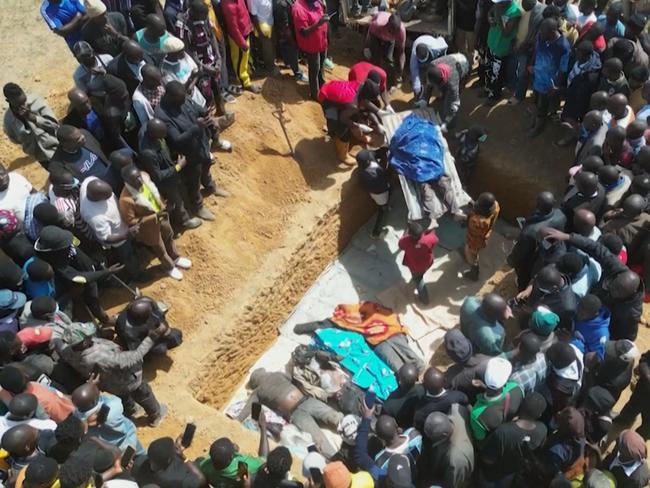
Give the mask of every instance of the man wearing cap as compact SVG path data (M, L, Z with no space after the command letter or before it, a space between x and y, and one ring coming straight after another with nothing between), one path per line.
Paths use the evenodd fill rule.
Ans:
M109 63L114 58L109 54L100 54L96 53L89 43L85 41L78 41L73 47L73 53L79 64L73 74L73 81L78 89L88 92L90 84L95 78L105 74Z
M482 478L495 483L499 486L510 486L515 475L523 471L526 466L527 458L543 446L547 435L547 426L539 420L548 405L541 394L534 392L527 395L523 400L516 419L512 421L502 423L494 432L489 435L480 451L483 468L481 470Z
M490 357L484 354L473 354L472 344L459 329L452 329L445 334L444 342L447 355L451 358L454 363L449 367L445 373L445 377L447 384L453 389L465 393L472 404L476 396L481 390L475 385L475 380L480 380L484 377L486 365Z
M122 14L118 12L108 12L105 4L100 0L86 0L86 9L88 20L81 29L81 36L83 40L89 43L98 54L108 54L114 57L121 53L123 43L128 40L127 33L128 32L126 20Z
M159 403L148 383L143 380L143 359L155 343L169 331L167 324L162 322L156 329L151 330L135 351L124 351L120 346L109 340L96 337L87 337L82 334L77 334L73 337L64 337L63 341L55 341L55 346L57 351L65 361L84 377L88 377L94 372L99 374L99 384L103 390L120 397L127 416L133 416L137 411L137 405L141 406L147 415L150 426L158 426L167 412L167 406Z
M512 316L512 311L503 298L495 293L487 293L482 300L478 297L467 297L461 306L460 315L460 326L462 331L471 342L477 353L495 356L501 353L505 337L505 330L502 323Z
M517 411L524 395L523 391L517 383L508 380L513 369L511 363L505 359L500 357L490 358L487 364L484 378L485 392L477 396L477 400L473 406L470 417L473 436L477 441L481 442L502 423L512 418Z
M451 408L448 415L441 412L433 412L427 418L424 425L424 431L425 437L422 456L418 465L422 469L421 477L427 481L427 486L434 485L439 485L443 487L460 488L471 486L472 477L475 463L474 447L469 433L468 414L465 407L455 404Z
M14 333L18 332L19 321L20 313L26 302L26 297L23 293L14 291L7 289L2 289L0 292L0 331L10 331Z
M67 283L67 288L80 287L83 299L90 312L103 324L111 324L112 321L100 304L99 297L98 282L103 279L123 269L125 265L113 265L105 269L96 269L92 260L80 249L73 246L73 234L56 226L45 226L34 246L38 256L49 263L54 269L56 274L63 279L63 283Z

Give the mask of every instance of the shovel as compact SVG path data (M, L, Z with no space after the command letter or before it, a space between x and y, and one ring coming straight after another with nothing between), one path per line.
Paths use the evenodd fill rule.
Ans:
M284 108L282 103L280 103L278 108L272 112L273 116L278 120L280 124L288 146L290 151L290 156L297 162L299 162L295 154L294 148L289 137L287 130L285 125L287 121L284 114Z

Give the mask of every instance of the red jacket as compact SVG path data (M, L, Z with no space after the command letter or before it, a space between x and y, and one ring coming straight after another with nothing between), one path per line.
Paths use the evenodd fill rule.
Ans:
M247 38L251 33L253 29L249 13L244 0L222 0L221 6L225 20L228 35L236 44L241 49L247 49Z
M304 36L301 31L306 28L310 27L318 22L325 12L323 7L319 0L314 0L308 3L306 0L296 0L292 7L292 16L298 48L303 51L309 54L321 53L327 50L328 44L327 36L328 34L328 23L326 22L314 30L311 34Z

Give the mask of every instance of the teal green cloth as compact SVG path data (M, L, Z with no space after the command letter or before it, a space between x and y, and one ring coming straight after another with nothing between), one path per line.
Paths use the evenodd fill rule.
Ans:
M559 316L550 310L544 307L538 307L531 316L530 323L530 330L542 336L547 336L555 330L560 321Z
M505 336L505 330L501 323L497 321L491 322L486 319L480 311L481 299L477 297L467 297L461 306L460 315L460 324L461 330L472 343L475 353L480 353L492 356L496 356L502 353Z
M361 334L336 328L326 328L315 331L315 340L318 348L332 352L343 357L340 364L353 374L352 381L362 389L372 388L378 398L384 400L389 396L391 392L397 389L397 382L393 372L382 359L377 356L367 343L365 339Z
M501 58L507 56L512 50L513 43L517 33L517 28L513 29L510 35L506 36L503 31L501 19L497 19L496 24L490 27L487 41L488 47L494 56ZM510 4L501 15L509 19L521 17L521 11L518 5L512 0Z

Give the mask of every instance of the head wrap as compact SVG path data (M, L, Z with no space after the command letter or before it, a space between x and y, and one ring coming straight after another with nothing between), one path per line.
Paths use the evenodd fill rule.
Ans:
M645 440L636 432L633 430L625 430L620 434L619 438L618 451L623 462L636 461L644 461L647 457L647 449Z
M342 439L345 444L351 445L355 445L356 442L357 430L361 420L359 416L353 414L349 414L344 416L341 420L338 425L337 430Z

